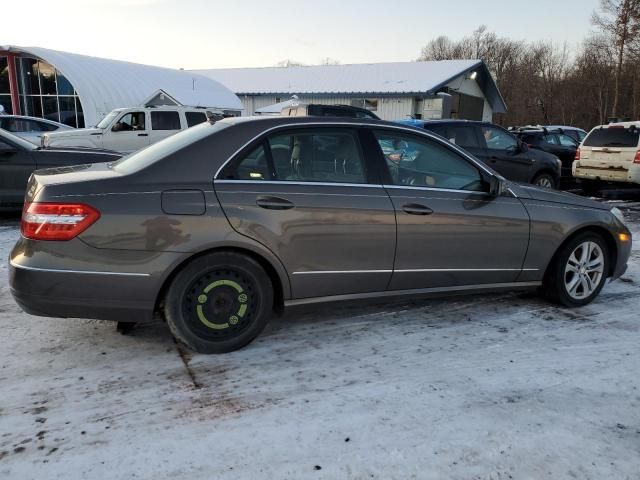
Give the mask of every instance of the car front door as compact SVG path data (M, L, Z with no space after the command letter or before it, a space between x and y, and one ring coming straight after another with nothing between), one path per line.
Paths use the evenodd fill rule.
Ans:
M31 173L36 167L35 162L30 152L6 139L0 137L0 207L13 206L22 204L28 179Z
M358 129L345 127L323 127L319 126L283 130L273 133L244 150L222 170L214 182L215 191L229 221L236 231L261 243L278 256L289 273L293 299L384 291L391 277L395 252L396 224L393 206L375 171L371 168L360 142Z
M529 240L529 217L521 202L510 193L495 197L488 193L488 179L491 175L454 148L436 139L390 129L381 129L372 132L381 147L378 157L383 169L384 185L392 200L397 217L397 245L394 270L389 289L396 290L481 285L515 282L521 271ZM384 154L384 144L402 142L409 153L399 160Z
M113 150L124 153L130 153L136 151L149 145L149 135L148 122L144 111L135 111L125 113L114 123L110 130L108 130L102 135L104 148Z
M495 126L489 125L481 125L479 128L481 136L480 141L484 143L485 151L485 163L508 179L515 181L526 182L530 181L533 167L533 160L525 149L521 148L521 145L517 138L505 130Z

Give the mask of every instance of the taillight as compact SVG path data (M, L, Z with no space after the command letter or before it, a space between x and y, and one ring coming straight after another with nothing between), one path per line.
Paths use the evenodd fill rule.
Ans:
M636 164L640 164L640 150L638 150L634 158L634 163Z
M581 156L581 152L579 148L576 151L574 159L574 161L576 161L580 160Z
M26 238L36 240L43 240L64 241L72 239L84 231L91 225L100 218L100 214L96 209L85 204L63 203L34 203L25 204L23 211L21 225L21 233Z

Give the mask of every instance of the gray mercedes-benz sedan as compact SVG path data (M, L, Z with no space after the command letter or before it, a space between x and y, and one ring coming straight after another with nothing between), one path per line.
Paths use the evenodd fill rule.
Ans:
M632 240L620 211L578 196L508 182L465 151L424 130L373 120L300 117L261 118L236 118L196 126L116 162L35 171L29 182L21 228L22 235L10 255L10 284L14 298L26 312L44 316L91 318L133 322L150 320L156 313L162 314L178 340L197 352L218 353L242 348L261 332L273 312L290 305L383 296L461 291L473 292L540 287L545 296L570 307L587 304L597 296L608 278L618 278L625 270Z

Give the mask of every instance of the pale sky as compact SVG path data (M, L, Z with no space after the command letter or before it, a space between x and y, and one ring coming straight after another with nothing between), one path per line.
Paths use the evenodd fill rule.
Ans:
M392 0L129 0L2 0L0 8L3 20L0 29L0 45L36 46L102 57L176 68L203 68L271 66L286 58L309 64L317 64L326 56L344 63L413 61L427 41L440 35L457 39L469 34L482 23L501 36L530 41L549 40L576 48L591 29L590 17L599 0L540 0L524 2L520 0Z

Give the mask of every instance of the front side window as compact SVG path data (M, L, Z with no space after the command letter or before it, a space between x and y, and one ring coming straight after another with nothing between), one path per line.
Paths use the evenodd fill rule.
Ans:
M145 130L145 112L131 112L122 116L113 127L111 131L117 132L134 131L138 131Z
M181 128L179 114L177 111L152 111L151 114L151 124L153 130L180 130Z
M367 183L366 172L362 154L355 133L350 131L323 131L301 130L299 131L275 134L267 138L265 143L252 151L233 167L228 168L221 176L227 179L295 181L300 182Z
M484 183L477 167L460 155L441 144L425 138L421 138L394 132L376 131L375 135L386 161L394 185L419 186L459 190L484 191Z
M517 140L510 134L498 128L487 126L481 126L481 132L486 144L486 148L493 150L513 150L517 148L518 144Z

